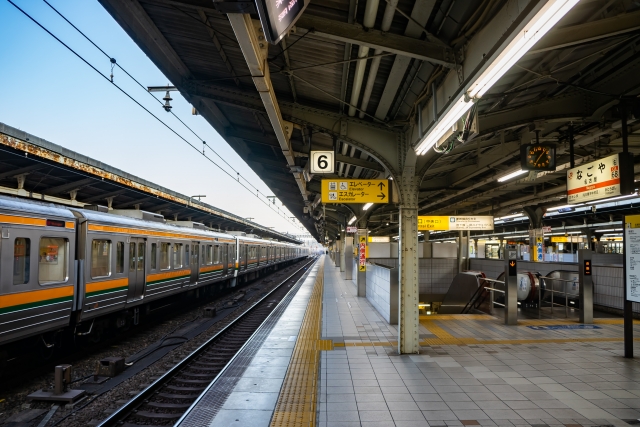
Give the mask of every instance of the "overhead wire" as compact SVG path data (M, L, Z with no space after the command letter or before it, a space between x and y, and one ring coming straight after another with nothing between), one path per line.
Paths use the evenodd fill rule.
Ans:
M144 85L143 85L118 63L114 58L109 55L83 32L46 0L42 0L47 5L72 27L88 41L104 55L109 58L112 65L112 70L114 65L120 69L139 86L155 100L162 105L162 101L161 101L150 93ZM208 146L211 151L235 172L240 177L258 192L258 194L262 193L266 198L268 196L263 193L254 185L248 180L213 149L189 126L172 111L170 113L197 138L202 141L204 146ZM113 73L110 80L113 84Z
M99 70L81 55L54 34L38 21L11 0L6 0L14 7L38 26L98 74L114 86L127 97L150 115L171 132L231 178L256 197L273 211L298 228L300 227L288 218L284 212L278 212L272 207L270 202L264 200L257 195L254 195L254 191L249 188L217 163L175 130L147 108L126 91ZM107 54L85 35L67 19L65 18L47 2L43 0L53 9L97 48L111 60L111 57ZM124 69L118 65L128 76L144 89L144 87ZM260 190L251 184L243 177L245 181L260 193ZM178 118L183 124L193 132L184 122ZM239 172L235 172L240 176Z

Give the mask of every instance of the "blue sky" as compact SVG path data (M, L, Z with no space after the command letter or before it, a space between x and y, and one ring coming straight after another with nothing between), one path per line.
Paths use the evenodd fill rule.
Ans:
M243 217L254 217L255 221L283 232L299 233L300 229L294 226L260 202L237 183L197 153L5 0L0 0L0 121L168 188L187 195L206 194L204 201ZM170 83L96 0L47 0L143 85L165 85ZM41 0L12 0L103 73L109 76L111 69L110 61L63 20ZM268 188L202 117L191 115L191 105L174 91L173 111L228 162L264 194L273 194ZM193 144L200 147L201 142L119 69L114 68L114 81ZM215 154L209 152L210 156L217 160ZM165 94L155 94L161 99Z

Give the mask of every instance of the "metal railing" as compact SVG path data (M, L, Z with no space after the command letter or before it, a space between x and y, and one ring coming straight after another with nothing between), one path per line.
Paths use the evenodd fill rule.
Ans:
M544 280L545 286L545 293L550 292L550 305L551 317L553 317L553 311L554 305L562 306L563 304L555 302L554 294L563 294L565 299L564 308L565 306L565 318L568 318L569 298L569 294L566 285L564 286L564 290L555 290L552 282L577 283L575 280L571 280L558 278L554 278L545 276L541 276L538 280ZM538 294L538 315L541 319L542 299L542 293L539 289ZM547 289L548 282L551 282L551 289Z
M494 300L494 292L499 292L506 295L506 291L492 287L485 286L484 289L490 291L490 298L489 315L493 315L494 304L502 307L506 308L506 304L499 303ZM495 283L500 283L505 285L505 281L495 280L496 279L483 278L482 280ZM506 303L506 298L505 301Z

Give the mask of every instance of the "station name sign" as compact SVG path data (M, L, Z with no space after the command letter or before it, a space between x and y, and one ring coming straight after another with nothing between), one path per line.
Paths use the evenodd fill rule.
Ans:
M418 230L423 231L443 231L466 230L476 230L480 231L485 230L494 230L494 220L493 216L418 216Z
M265 37L268 42L274 44L278 43L296 22L306 8L310 0L256 0L256 4L261 24L264 31Z
M339 179L323 179L321 188L322 192L322 203L389 203L389 180Z
M597 200L628 194L633 191L633 159L629 160L628 153L619 153L567 170L567 202L571 204Z

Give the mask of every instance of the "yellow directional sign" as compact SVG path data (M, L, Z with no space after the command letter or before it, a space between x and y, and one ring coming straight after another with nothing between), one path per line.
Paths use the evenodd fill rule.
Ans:
M389 180L371 180L338 178L336 179L322 179L322 203L389 203Z
M470 215L468 216L418 216L418 230L422 231L426 230L433 231L460 230L458 231L471 230L494 230L494 225L493 216L478 216Z
M362 243L366 243L366 236L362 235L364 236L360 236L359 240L361 244Z
M366 265L360 265L359 267L359 271L363 272L366 271Z

